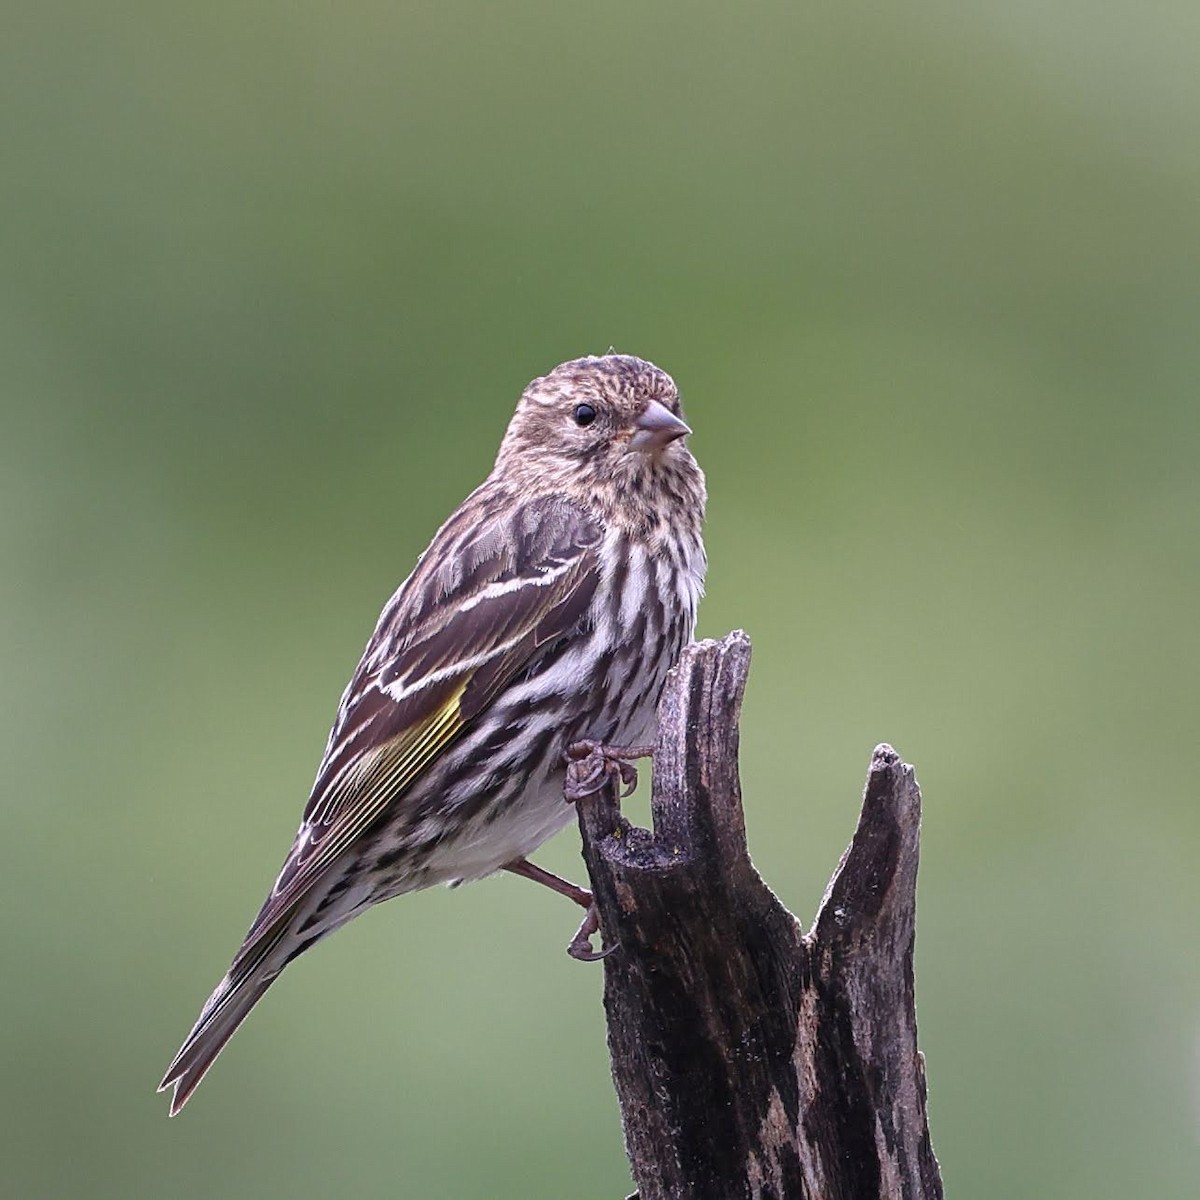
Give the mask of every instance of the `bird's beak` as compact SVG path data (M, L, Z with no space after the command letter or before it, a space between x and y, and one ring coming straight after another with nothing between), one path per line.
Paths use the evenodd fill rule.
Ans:
M671 413L668 408L658 401L650 400L635 424L636 429L629 443L631 449L644 452L661 450L671 442L692 432L684 422Z

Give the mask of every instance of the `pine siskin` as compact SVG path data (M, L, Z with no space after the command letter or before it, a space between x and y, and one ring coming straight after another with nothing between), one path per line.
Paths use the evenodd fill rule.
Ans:
M160 1091L173 1086L172 1116L183 1106L232 1034L288 962L367 908L399 894L439 884L474 880L504 868L550 886L586 906L591 896L525 859L572 816L563 796L566 750L579 742L627 746L652 739L664 677L692 636L707 563L701 536L705 500L704 476L681 438L687 434L675 383L664 371L635 357L611 354L566 362L529 385L516 408L490 475L443 525L407 580L388 602L343 697L293 847L242 946L165 1075ZM576 957L589 957L593 918L571 944Z

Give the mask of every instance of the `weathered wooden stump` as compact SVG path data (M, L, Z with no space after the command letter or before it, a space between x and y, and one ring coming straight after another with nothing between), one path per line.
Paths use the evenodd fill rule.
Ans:
M621 1107L626 1145L640 1200L939 1200L943 1192L927 1126L923 1060L917 1048L912 971L921 796L912 771L886 744L874 751L856 834L832 878L808 935L763 882L748 857L738 769L738 719L751 656L746 634L689 646L668 682L661 708L652 797L653 832L632 826L621 814L614 787L578 804L584 854L607 940L620 945L604 962L604 997L613 1076Z

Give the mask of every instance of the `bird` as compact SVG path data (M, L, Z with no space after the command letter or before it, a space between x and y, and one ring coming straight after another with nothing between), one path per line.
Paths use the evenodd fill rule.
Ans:
M578 799L613 775L632 783L631 759L647 753L656 729L656 709L668 672L694 634L707 563L702 533L706 502L705 477L689 448L678 388L669 374L641 358L612 352L566 361L530 383L520 397L488 476L447 519L384 608L340 702L300 825L277 879L229 967L164 1076L158 1091L172 1089L170 1115L179 1113L230 1038L288 963L368 908L399 895L439 884L459 885L505 870L546 885L588 910L568 950L577 958L596 958L589 941L600 925L589 892L531 863L528 856L570 820L568 751Z

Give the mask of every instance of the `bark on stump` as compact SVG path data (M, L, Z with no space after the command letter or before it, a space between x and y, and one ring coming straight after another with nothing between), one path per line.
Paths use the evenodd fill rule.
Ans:
M857 830L830 883L808 935L763 882L748 857L737 763L738 719L750 661L750 640L741 632L688 647L668 682L661 706L652 795L653 833L623 819L611 787L578 804L584 854L607 942L620 945L604 962L604 997L613 1076L621 1107L626 1146L640 1200L938 1200L943 1190L928 1131L923 1060L917 1049L912 958L921 796L912 771L888 745L875 748Z

